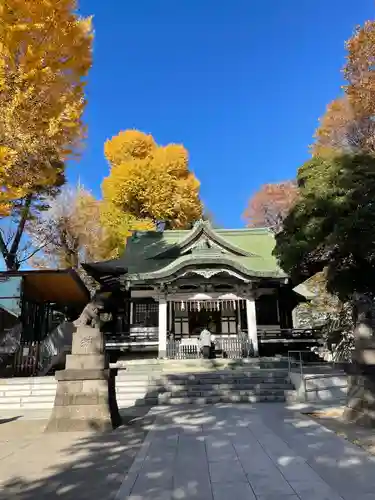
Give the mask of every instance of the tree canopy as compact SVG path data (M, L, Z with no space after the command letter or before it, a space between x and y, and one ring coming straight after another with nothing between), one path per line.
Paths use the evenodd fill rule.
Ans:
M327 287L329 291L335 293L343 300L350 298L354 292L366 293L373 289L373 272L375 261L375 158L370 155L340 155L329 158L315 157L303 165L298 172L299 199L284 221L283 229L276 237L275 254L278 258L283 269L297 281L308 277L326 267L327 271Z
M83 263L106 259L112 257L113 247L110 232L100 224L101 210L100 202L87 190L81 184L76 186L65 185L57 197L49 200L49 209L45 211L37 221L28 225L28 232L35 249L40 248L40 252L33 259L34 266L41 268L64 268L71 267L78 268Z
M272 229L276 232L280 230L282 225L283 220L297 199L298 193L297 184L293 181L279 182L281 183L267 184L263 185L254 195L249 201L248 206L243 215L248 227L268 227Z
M357 27L352 37L346 42L347 54L343 72L346 82L343 95L333 101L328 105L315 134L315 141L311 148L313 155L320 156L328 156L338 154L375 154L375 124L374 120L375 112L374 94L375 90L374 56L375 52L375 21L368 21L362 26Z
M199 182L193 172L189 171L188 153L182 145L172 144L165 146L157 145L152 136L136 130L127 130L120 133L105 143L105 155L110 165L110 174L103 182L102 187L105 210L109 225L122 217L126 224L134 225L141 224L146 228L154 227L158 222L164 222L168 228L184 228L202 216L202 205L199 195Z
M15 238L8 246L3 233L0 234L0 248L8 268L18 267L16 254L31 208L37 209L40 196L55 194L54 189L64 184L65 159L77 153L85 132L82 116L85 105L84 87L92 59L91 46L93 37L90 19L80 18L76 12L77 6L75 0L60 0L53 2L46 0L35 1L25 0L3 0L0 7L0 216L11 216L16 223Z

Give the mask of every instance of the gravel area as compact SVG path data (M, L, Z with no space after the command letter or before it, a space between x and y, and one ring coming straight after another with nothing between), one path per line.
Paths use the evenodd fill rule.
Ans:
M315 419L319 423L338 435L359 446L364 449L369 453L375 455L375 429L363 427L354 423L347 422L343 420L344 406L338 406L338 407L314 411L306 414Z

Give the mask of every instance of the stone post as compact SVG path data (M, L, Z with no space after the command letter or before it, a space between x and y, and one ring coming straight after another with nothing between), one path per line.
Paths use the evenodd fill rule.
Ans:
M247 323L248 333L249 339L252 345L255 357L259 356L258 339L257 329L256 314L255 300L254 296L248 296L246 299L246 309Z
M57 387L54 405L51 416L46 428L46 432L62 431L107 430L120 425L121 421L117 405L115 390L115 376L109 369L104 352L104 335L98 328L80 325L73 334L72 349L72 354L67 356L65 370L56 372Z
M159 317L158 328L158 354L159 358L165 358L167 349L167 302L165 298L159 298L159 312L158 319Z
M355 319L354 338L354 349L352 352L352 362L347 364L348 380L348 389L347 402L343 417L347 421L355 422L370 427L375 427L375 338L374 334L375 328L375 314L373 297L357 293L353 295L353 315Z
M352 363L346 364L346 369L348 377L348 388L347 401L343 416L346 421L353 422L369 427L375 427L375 341L363 339L356 342L356 347L353 356Z

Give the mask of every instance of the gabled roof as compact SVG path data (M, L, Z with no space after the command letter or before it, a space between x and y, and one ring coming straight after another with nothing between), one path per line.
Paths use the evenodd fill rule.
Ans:
M134 233L128 240L124 254L119 259L85 266L88 272L117 273L127 274L127 278L131 281L144 281L164 279L187 268L196 266L202 268L212 267L233 268L247 277L286 278L286 274L278 267L276 260L272 253L275 243L273 233L267 229L213 229L208 222L199 221L192 230L143 231Z
M247 257L253 255L253 254L222 236L219 232L214 230L209 222L210 221L198 221L191 231L186 231L186 235L179 241L176 241L170 248L163 251L159 254L155 255L155 258L166 257L169 255L181 255L188 252L197 245L198 242L207 243L218 253L223 253L227 252L237 256Z

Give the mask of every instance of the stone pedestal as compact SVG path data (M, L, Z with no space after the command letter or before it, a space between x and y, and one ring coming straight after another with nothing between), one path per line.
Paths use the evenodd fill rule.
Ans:
M51 416L46 428L46 432L67 431L100 430L112 429L121 423L117 405L115 389L115 374L108 368L104 352L104 341L103 334L97 329L87 326L79 326L73 335L72 348L72 354L67 356L65 370L56 372L57 386L55 401Z
M344 420L354 422L369 427L375 427L375 348L374 341L365 339L357 341L353 356L353 363L348 365L348 394L346 407L344 411Z

